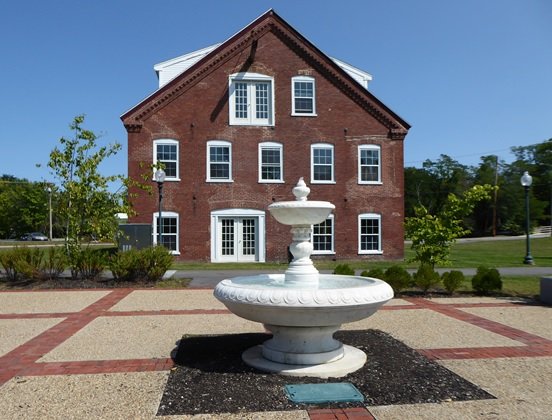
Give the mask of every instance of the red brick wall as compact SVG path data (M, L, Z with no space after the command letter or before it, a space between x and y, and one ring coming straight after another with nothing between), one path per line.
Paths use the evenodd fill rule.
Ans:
M265 210L272 201L293 200L291 189L302 175L311 189L310 200L328 200L335 204L335 259L358 259L357 224L358 213L382 213L383 255L362 258L400 259L403 255L403 142L386 138L389 130L314 69L270 31L259 39L254 61L247 71L260 73L274 77L275 89L275 127L230 126L228 106L228 76L240 70L247 59L248 50L238 54L180 95L147 117L140 132L129 134L129 175L136 179L145 169L139 167L140 162L151 165L153 140L163 138L179 139L180 182L165 182L163 210L179 212L180 217L180 259L210 261L210 213L214 210L229 208L244 208ZM207 140L226 140L232 143L233 183L206 183L206 144ZM276 141L283 144L285 184L258 184L258 144L264 141ZM317 117L291 117L291 77L306 73L316 78L316 103ZM333 144L335 156L335 185L310 184L310 144L320 142ZM357 148L358 144L376 144L381 146L383 185L358 185L357 180ZM289 227L279 225L267 212L266 221L266 261L287 260L287 246L290 241ZM138 214L130 222L152 222L152 212L157 211L157 189L154 184L153 197L142 193L133 203Z

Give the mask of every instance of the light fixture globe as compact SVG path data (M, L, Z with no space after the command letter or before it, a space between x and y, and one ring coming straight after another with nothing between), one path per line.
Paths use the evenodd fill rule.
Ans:
M156 170L156 171L154 174L154 181L158 183L163 183L165 180L166 174L164 170L160 168Z
M529 171L525 171L520 180L522 186L525 187L530 187L532 184L532 176L527 172Z

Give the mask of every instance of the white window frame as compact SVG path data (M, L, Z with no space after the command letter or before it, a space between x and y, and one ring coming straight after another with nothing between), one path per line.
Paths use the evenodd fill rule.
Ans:
M157 147L160 145L167 145L176 146L176 176L170 176L166 175L165 181L180 181L179 172L179 141L172 139L157 139L153 141L153 163L155 169L158 162L157 155ZM151 173L154 174L156 169Z
M269 76L257 73L242 72L233 74L229 76L229 125L274 126L274 78ZM268 83L268 118L257 118L255 110L256 106L256 88L257 83ZM247 83L247 118L238 118L235 113L236 107L236 82Z
M367 184L378 185L382 184L381 173L381 147L378 145L371 145L367 144L363 145L358 145L358 184ZM361 155L363 150L376 150L378 153L377 178L377 180L373 181L362 180L362 167L367 166L368 168L376 165L361 165Z
M171 250L171 254L176 255L180 255L179 246L180 229L179 220L179 214L175 212L169 211L162 211L161 213L162 219L169 218L176 218L176 250ZM153 230L152 228L153 235L153 242L152 240L153 245L157 245L159 236L157 228L158 222L159 212L153 212L153 224L152 222ZM162 236L166 236L164 233Z
M311 145L311 184L335 184L335 158L334 145L327 143L316 143ZM314 153L315 149L327 149L331 150L331 156L332 160L331 165L331 180L317 180L314 178L315 174L315 170ZM320 165L319 163L315 165Z
M209 140L206 145L206 182L233 182L232 173L232 143L228 141L218 140ZM218 163L216 162L211 162L210 157L210 151L211 147L228 147L229 151L229 162L227 163L229 168L228 174L228 178L215 178L211 177L211 163Z
M292 83L291 87L292 97L292 116L317 116L316 111L316 85L314 77L302 76L296 76L292 78ZM312 97L296 97L295 92L295 84L300 82L307 83L312 83ZM296 98L305 98L312 99L312 112L301 112L296 110Z
M259 143L258 150L258 183L284 183L283 164L283 144L276 142L263 142ZM278 150L280 158L279 166L280 170L280 179L263 179L262 176L263 163L262 160L262 152L267 149Z
M331 255L335 254L334 242L335 240L335 219L333 214L330 214L326 220L331 220L331 249L329 250L315 250L314 247L314 229L315 225L312 225L311 240L312 245L313 243L313 255Z
M381 214L375 213L363 213L358 216L358 253L366 255L376 255L383 254L382 245L382 229ZM373 250L362 250L362 237L361 226L362 220L376 220L378 223L378 248Z

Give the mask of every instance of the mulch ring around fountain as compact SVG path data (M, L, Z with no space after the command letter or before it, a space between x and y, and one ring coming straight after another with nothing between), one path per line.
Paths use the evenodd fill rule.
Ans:
M244 364L241 359L241 353L248 348L260 344L270 338L268 334L254 333L221 335L183 336L174 356L176 367L171 371L157 415L176 415L210 413L229 413L263 411L280 411L319 408L342 408L383 405L491 399L495 397L435 362L429 359L387 334L377 330L361 330L357 331L339 331L333 336L344 343L359 348L367 354L367 362L361 369L341 378L331 378L293 377L261 372ZM288 400L283 386L293 384L343 383L352 383L364 396L364 402L335 402L316 405L310 404L295 404Z

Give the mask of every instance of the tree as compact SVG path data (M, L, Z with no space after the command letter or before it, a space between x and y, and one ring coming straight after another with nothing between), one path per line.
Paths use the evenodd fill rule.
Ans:
M478 202L490 199L494 187L487 185L476 185L465 191L462 197L450 193L440 213L432 214L422 205L415 208L416 216L405 218L405 230L407 238L412 241L412 248L416 255L411 260L434 268L436 264L444 264L449 263L450 249L455 240L469 232L463 223L464 217L471 213Z
M48 201L46 187L42 182L30 182L25 179L20 179L10 175L4 175L0 177L0 237L9 238L16 238L26 232L39 231L46 232L46 228L48 223Z
M96 142L98 138L93 132L83 128L85 117L82 115L75 117L70 127L74 134L74 139L61 138L59 147L54 148L50 155L48 166L56 179L60 193L57 211L64 221L66 232L66 247L72 267L83 243L88 242L92 239L103 240L103 239L114 240L118 228L116 213L130 213L131 209L126 191L130 181L122 175L115 175L103 176L98 169L102 162L120 151L121 145L117 143L99 147ZM121 186L114 192L110 191L110 187L119 182Z

